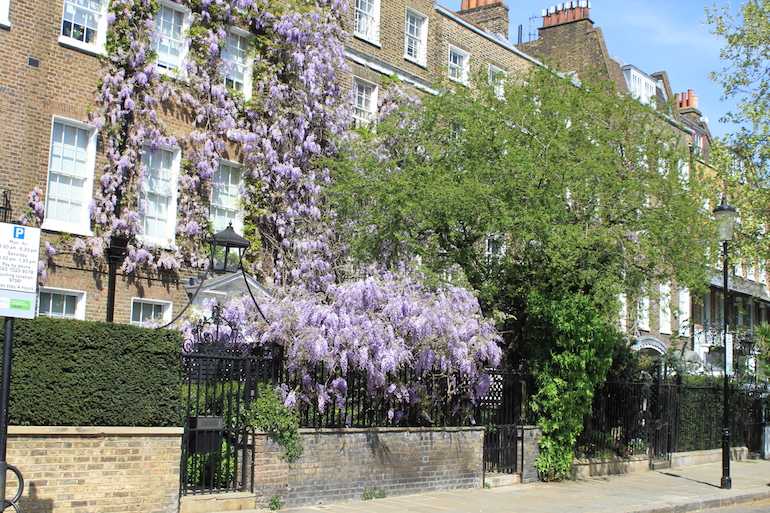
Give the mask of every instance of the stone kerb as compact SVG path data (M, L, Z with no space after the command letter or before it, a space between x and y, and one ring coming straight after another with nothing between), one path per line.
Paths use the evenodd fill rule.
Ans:
M20 509L26 513L55 513L64 512L89 513L137 511L164 513L177 513L179 505L179 475L182 428L108 427L41 427L9 426L8 435L7 462L19 468L25 481L25 491L19 502ZM6 496L11 497L17 488L16 478L10 479L10 472Z

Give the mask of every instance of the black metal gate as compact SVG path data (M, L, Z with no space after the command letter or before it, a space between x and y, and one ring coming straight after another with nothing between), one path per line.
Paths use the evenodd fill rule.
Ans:
M484 447L484 472L516 473L521 472L523 465L523 426L526 412L525 401L528 385L531 381L531 375L521 372L503 370L491 372L492 382L487 395L480 401L477 418L485 426Z
M244 424L244 413L256 396L258 383L278 381L280 358L242 355L240 350L217 349L207 353L190 353L182 355L183 408L181 414L184 429L181 464L181 494L191 494L253 490L251 479L253 464L249 443L249 431Z

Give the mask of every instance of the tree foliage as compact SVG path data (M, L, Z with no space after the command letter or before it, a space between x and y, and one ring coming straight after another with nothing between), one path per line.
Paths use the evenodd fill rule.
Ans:
M720 55L726 66L722 70L711 74L712 79L723 87L725 98L737 99L737 106L725 116L724 120L738 125L738 131L730 137L730 144L743 160L752 160L762 167L770 157L770 66L770 0L749 0L742 3L736 15L731 11L729 6L720 8L715 4L707 10L707 22L713 25L713 33L724 38L725 42Z
M537 419L544 433L538 466L544 478L559 479L568 475L575 440L590 409L593 389L605 379L618 337L615 327L621 292L633 298L653 294L652 285L666 280L697 291L703 288L709 265L704 255L712 240L707 211L702 210L706 184L690 162L683 135L665 115L667 105L652 108L615 92L610 83L576 83L542 68L511 78L503 93L479 76L474 88L457 87L435 96L407 100L397 84L383 99L378 125L363 129L334 164L332 200L338 210L341 229L347 232L352 254L360 260L392 263L415 255L434 276L460 281L473 288L486 315L495 318L509 345L508 358L527 360L537 378Z
M688 167L689 158L677 132L660 113L628 97L606 92L609 84L585 84L581 87L546 70L538 69L526 76L515 77L501 99L492 87L463 88L387 110L375 130L365 131L334 165L334 200L353 254L361 260L392 262L417 254L427 268L441 276L457 274L475 289L485 313L503 316L513 330L525 309L527 295L532 288L588 293L606 312L617 313L614 298L621 292L638 292L658 280L671 280L685 287L701 288L708 268L704 253L711 243L708 213L701 208L705 189L696 169Z

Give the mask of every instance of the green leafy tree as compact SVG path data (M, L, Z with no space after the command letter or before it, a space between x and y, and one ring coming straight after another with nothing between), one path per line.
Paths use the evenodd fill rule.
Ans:
M418 100L404 98L397 83L383 99L377 126L363 127L337 161L329 163L335 185L330 198L337 210L339 225L358 263L376 261L392 265L415 256L435 277L463 282L476 292L485 315L493 316L504 335L511 360L527 359L536 373L541 391L540 422L553 436L544 440L559 446L541 470L546 477L564 477L563 466L589 405L594 386L603 381L613 353L619 293L642 294L657 281L669 280L696 291L703 289L708 268L705 252L718 255L702 200L707 186L690 161L682 135L665 116L665 104L655 109L614 91L610 83L582 84L540 68L526 75L512 77L503 94L480 76L473 88L460 87Z
M734 98L737 102L735 108L725 115L724 121L736 124L738 129L730 138L731 145L741 158L765 164L770 156L770 78L768 56L770 52L770 0L750 0L742 3L737 12L729 7L719 7L715 4L706 10L707 22L713 26L713 33L724 38L725 43L719 55L726 65L722 70L711 74L712 79L722 86L725 98Z
M770 158L770 49L770 0L749 0L741 4L739 8L713 6L707 9L707 22L713 26L712 33L725 39L720 55L725 68L711 74L711 78L722 86L725 100L732 99L737 103L721 120L734 124L736 130L717 144L711 154L710 162L723 182L723 191L728 195L731 205L737 208L741 217L740 229L730 250L733 261L759 262L770 258L770 249L765 228L770 220L770 188L768 184L767 164Z

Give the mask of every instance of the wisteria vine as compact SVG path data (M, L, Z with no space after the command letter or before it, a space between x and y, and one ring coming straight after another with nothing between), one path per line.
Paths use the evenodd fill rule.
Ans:
M342 408L348 386L348 377L357 371L365 376L367 392L373 397L401 406L423 402L443 401L462 394L474 403L487 392L491 379L484 369L499 365L502 354L500 347L501 337L496 333L492 321L483 317L477 300L471 291L460 287L445 285L430 288L421 274L405 269L394 272L369 270L368 277L328 287L325 294L313 292L304 287L294 286L278 289L275 300L262 306L269 323L262 320L250 298L236 295L223 304L221 315L225 322L205 327L206 340L228 344L235 340L243 346L274 344L283 347L289 371L299 376L300 388L295 390L283 389L287 407L303 400L322 412L328 407ZM448 397L426 397L420 379L429 375L442 375L449 381ZM204 337L196 333L198 318L193 316L183 320L179 326L185 337L188 352ZM417 381L403 382L399 372L405 367L414 368ZM401 410L395 406L388 414L392 421L397 421ZM329 380L321 382L314 378L322 367ZM239 326L241 331L235 338L231 326ZM213 300L203 305L204 310L212 307Z

